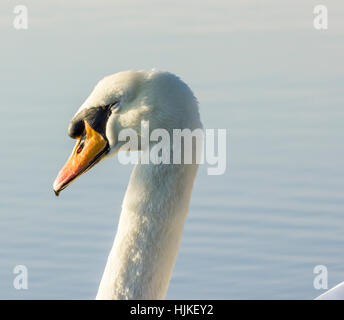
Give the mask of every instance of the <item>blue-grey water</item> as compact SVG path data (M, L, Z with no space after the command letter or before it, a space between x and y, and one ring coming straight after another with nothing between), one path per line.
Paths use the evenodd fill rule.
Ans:
M174 72L189 84L198 98L205 128L227 128L227 170L223 176L207 176L206 166L201 166L195 185L178 258L167 295L168 299L311 299L324 291L313 288L313 268L317 265L327 266L329 287L344 280L344 151L343 147L344 131L343 59L344 55L344 6L342 1L322 1L329 11L328 30L316 30L313 26L313 8L319 1L156 1L48 1L27 2L29 23L27 31L13 28L14 1L2 1L0 5L0 34L1 40L0 71L0 147L0 299L89 299L94 298L116 230L122 200L132 167L121 165L115 158L105 161L77 180L56 199L52 189L52 182L75 144L67 135L68 122L99 79L108 74L127 69L157 68ZM15 290L13 268L17 265L25 265L29 271L28 290Z

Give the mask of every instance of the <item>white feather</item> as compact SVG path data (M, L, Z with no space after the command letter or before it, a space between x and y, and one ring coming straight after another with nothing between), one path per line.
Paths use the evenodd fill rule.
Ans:
M344 282L342 282L337 285L319 296L314 300L344 300Z

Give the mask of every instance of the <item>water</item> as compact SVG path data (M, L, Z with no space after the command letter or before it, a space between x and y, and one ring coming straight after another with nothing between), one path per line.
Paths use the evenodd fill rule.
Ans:
M29 3L29 30L17 31L12 26L14 3L3 0L0 12L1 59L0 192L0 298L90 299L95 296L108 253L111 247L131 167L121 165L114 159L103 162L77 181L57 199L50 186L74 144L66 135L68 122L98 80L105 75L127 69L157 68L174 72L183 78L193 89L200 102L202 118L206 128L228 128L228 160L226 173L221 176L207 176L205 166L200 169L194 189L181 247L167 297L171 299L239 299L310 299L323 292L313 288L313 268L319 264L327 266L329 287L344 280L344 222L343 218L344 152L342 147L344 114L343 107L344 6L341 1L322 1L329 8L329 30L317 32L312 25L314 1L288 1L283 4L270 1L253 2L201 1L128 1L115 3L83 1L78 4L63 1ZM29 290L15 290L13 286L13 267L24 264L29 269Z

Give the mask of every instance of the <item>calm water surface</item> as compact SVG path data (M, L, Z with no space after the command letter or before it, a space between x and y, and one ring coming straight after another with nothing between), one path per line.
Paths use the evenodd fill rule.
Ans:
M269 299L310 299L321 293L313 287L313 268L320 264L327 266L330 286L344 280L344 189L343 108L344 4L340 1L321 1L329 7L329 30L317 32L312 25L314 1L259 1L187 1L129 1L113 3L102 1L75 4L65 1L37 1L29 5L29 29L17 32L12 26L14 3L3 0L0 7L1 57L0 61L1 113L0 138L0 298L90 299L95 296L116 229L122 200L132 167L119 164L115 158L103 162L77 181L58 198L53 195L52 182L71 150L73 142L66 134L69 121L98 80L108 74L127 69L158 68L176 73L189 84L198 98L205 128L228 128L227 169L223 176L208 176L205 165L201 167L196 181L180 251L167 297L171 299ZM13 267L21 264L27 266L29 273L29 291L13 289Z

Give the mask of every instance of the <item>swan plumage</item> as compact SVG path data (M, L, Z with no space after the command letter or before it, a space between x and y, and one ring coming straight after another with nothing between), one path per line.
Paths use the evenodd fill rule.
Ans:
M317 297L315 300L344 300L344 282L341 282L335 286Z
M196 163L188 164L138 164L133 169L123 202L118 227L113 246L109 255L97 295L96 299L161 299L165 298L173 267L175 263L181 240L184 223L187 213L192 189L198 166ZM81 106L70 123L69 132L70 136L77 139L77 143L70 157L54 182L54 190L57 195L77 177L98 162L121 151L126 151L124 144L119 138L119 132L124 129L133 129L140 138L142 123L149 122L149 132L161 127L171 134L173 129L193 129L202 128L197 101L189 87L176 76L170 73L154 70L140 70L138 71L125 71L106 77L97 84L91 94ZM145 152L147 146L139 145L138 150Z

